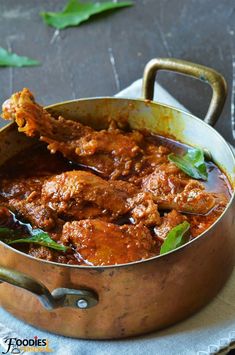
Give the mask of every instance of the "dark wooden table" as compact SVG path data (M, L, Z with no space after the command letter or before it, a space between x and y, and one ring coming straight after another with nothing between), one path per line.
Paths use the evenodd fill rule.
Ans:
M10 49L19 54L28 56L40 60L43 65L32 68L0 68L0 102L4 101L11 93L24 87L29 87L35 94L38 100L45 105L69 99L94 96L109 96L126 87L142 75L143 69L147 61L154 57L176 57L200 63L215 68L224 75L228 83L228 99L222 115L216 127L221 134L234 144L231 127L232 63L235 59L235 0L134 0L135 6L102 16L77 28L71 28L58 32L54 29L45 25L39 15L39 11L59 11L67 1L57 0L50 1L44 0L0 0L0 46ZM211 93L210 88L195 80L163 71L159 76L159 82L167 88L170 92L196 115L203 118L206 112L209 102Z

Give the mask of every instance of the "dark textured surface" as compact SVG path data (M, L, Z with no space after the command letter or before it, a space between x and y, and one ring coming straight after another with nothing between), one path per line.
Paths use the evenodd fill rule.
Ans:
M0 101L6 100L13 91L19 90L23 87L29 87L35 94L38 100L45 105L68 99L93 96L109 96L126 87L142 75L143 69L147 61L154 57L160 56L164 57L171 56L189 60L213 67L224 75L228 83L228 99L220 120L216 127L230 142L234 143L231 131L231 96L232 74L232 59L235 54L235 0L134 0L135 6L118 11L110 15L101 16L89 23L85 23L79 27L66 29L56 35L54 28L46 26L38 15L40 11L53 11L62 9L66 1L58 0L49 1L43 0L0 0L0 45L19 53L42 61L42 66L34 68L0 68ZM208 87L192 79L167 73L160 73L159 80L170 92L197 116L203 117L207 109L211 93ZM111 64L114 57L115 65Z

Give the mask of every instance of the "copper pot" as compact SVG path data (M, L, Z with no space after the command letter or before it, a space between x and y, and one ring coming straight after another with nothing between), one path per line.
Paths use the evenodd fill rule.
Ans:
M234 195L223 214L205 233L175 251L143 261L135 262L123 265L98 267L65 265L37 259L16 250L4 243L0 243L1 266L0 271L0 293L1 305L12 314L37 327L66 336L95 339L120 338L144 333L165 327L187 317L198 310L213 298L224 284L233 269L235 252L234 220L235 200ZM201 147L210 153L213 159L226 173L232 185L235 186L235 160L230 148L223 138L211 127L217 120L224 104L226 93L226 85L222 76L210 68L175 59L154 59L147 64L144 75L143 92L144 98L137 100L110 98L94 98L70 101L48 106L47 110L56 116L61 115L67 118L80 121L98 129L107 127L108 118L119 120L125 118L133 129L146 129L155 133L170 134L180 141ZM210 83L213 90L213 97L205 120L203 121L188 113L152 101L155 75L158 69L165 69L179 72L193 76ZM34 142L18 132L13 123L0 131L0 164L26 147L30 147Z

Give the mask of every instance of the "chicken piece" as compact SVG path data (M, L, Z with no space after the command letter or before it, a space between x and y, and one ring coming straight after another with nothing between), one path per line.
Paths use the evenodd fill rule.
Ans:
M105 180L91 173L83 171L69 171L55 176L46 181L42 188L42 197L47 204L59 213L65 213L75 204L80 208L82 208L83 204L88 202L93 203L103 211L108 210L115 217L127 213L128 209L125 203L128 196L127 192L122 190L115 191L112 185L111 185Z
M184 222L185 221L187 221L187 217L183 215L175 210L170 211L172 212L167 213L166 212L162 218L162 223L158 226L154 228L155 235L156 235L159 240L164 241L164 240L171 229Z
M142 220L147 225L155 225L159 223L160 219L156 204L152 200L151 194L147 193L137 193L136 186L124 181L107 181L91 173L83 171L72 171L48 178L44 177L38 178L3 180L0 189L0 194L6 199L2 203L17 213L26 221L31 222L34 226L48 230L53 229L58 222L57 216L66 221L100 217L102 220L111 221L130 212L135 224Z
M175 209L181 212L199 214L207 214L215 205L216 201L212 193L206 192L203 184L198 181L189 178L183 173L172 163L163 164L151 174L143 178L142 183L142 187L144 191L148 191L152 193L154 201L159 205L159 209L168 210Z
M35 244L30 244L28 254L36 258L45 260L55 262L72 265L77 265L81 264L81 263L72 252L71 250L66 252L66 253L61 254L61 252L42 246L39 246Z
M8 201L8 205L9 209L15 213L21 218L30 223L33 227L40 228L46 231L49 231L56 227L58 228L60 224L56 214L52 209L45 205L42 201L37 199L34 201L28 202L25 200L12 199Z
M118 226L111 223L93 219L95 220L86 220L67 222L64 226L61 241L66 245L72 244L75 249L76 247L77 258L86 263L92 265L109 265L122 264L148 258L154 256L156 253L156 241L152 237L147 227L146 227L141 224L135 226L129 225Z
M24 220L32 224L32 226L44 229L48 231L54 228L58 222L57 218L56 213L43 203L40 198L42 185L45 180L45 177L41 178L15 179L5 180L1 181L0 192L0 196L4 197L4 201L3 204Z
M188 216L188 220L191 226L191 231L192 237L195 237L201 234L211 226L219 217L222 214L226 207L228 203L228 198L223 194L215 194L216 201L216 205L208 214L203 216L199 215L190 215Z
M18 205L20 210L20 215L24 220L28 220L28 209L30 210L42 205L48 205L43 201L41 201L41 191L43 183L47 178L31 178L25 179L19 178L21 179L5 179L0 182L0 196L2 205L7 206L11 208L16 212ZM69 218L70 215L73 221L75 216L77 219L83 219L102 215L102 210L96 206L86 204L86 205L71 204L66 214ZM33 202L34 202L33 207L27 203L29 202ZM10 204L9 204L8 200L11 200ZM41 222L38 223L41 225Z
M43 246L39 246L34 244L30 244L28 254L36 258L43 259L49 261L57 261L57 258L58 252L56 252L56 251Z
M33 227L45 229L47 231L51 230L60 224L58 220L56 212L47 206L41 199L41 191L42 185L46 178L47 177L38 178L34 178L22 179L13 179L5 180L1 181L0 190L0 196L4 197L4 202L1 203L12 211L21 219L25 221L30 223Z
M53 154L57 151L61 152L65 157L77 163L92 167L107 177L114 179L120 176L125 176L129 174L133 165L133 159L142 152L138 144L144 137L139 133L121 133L119 129L114 129L99 131L95 131L90 127L84 125L78 122L66 120L62 117L55 119L49 113L36 103L32 94L28 89L23 89L22 91L14 94L3 105L3 110L2 117L5 119L14 119L18 126L20 131L31 137L40 137L40 139L48 144L48 148Z
M67 140L79 138L84 135L93 132L91 128L84 126L77 122L62 120L63 124L60 123L60 120L55 119L41 106L36 103L32 94L29 90L25 88L20 92L13 94L10 99L4 102L3 107L2 118L7 119L14 119L18 126L18 130L25 133L28 137L34 137L38 136L43 137L45 136L52 139L56 137L60 143Z
M157 204L154 202L151 194L146 192L140 192L133 197L128 199L128 203L131 208L131 219L134 224L138 224L139 222L143 222L143 224L147 226L151 226L160 224L160 216L158 210Z
M164 146L161 145L157 146L154 144L152 144L147 141L143 149L144 151L143 157L141 159L141 169L140 174L142 177L147 175L153 172L155 169L163 164L167 164L169 162L168 157L168 156L171 152L171 151L168 147Z
M46 181L42 188L42 198L48 206L57 211L58 215L73 215L80 220L85 208L85 212L88 218L89 211L96 212L89 217L93 218L100 215L110 215L112 219L116 219L120 216L130 213L136 223L143 220L146 225L154 224L158 224L160 219L156 204L153 202L150 194L146 193L139 194L135 186L123 181L107 181L91 173L83 171L71 171L57 175Z
M215 205L216 201L214 197L211 193L205 191L203 185L199 184L194 181L192 181L187 184L182 192L177 194L173 196L168 196L165 198L159 200L157 199L160 208L165 210L168 209L175 209L182 212L189 213L198 214L203 215L208 213Z
M34 196L39 195L40 197L40 193L42 186L43 182L45 181L45 177L41 178L35 177L31 178L23 179L22 178L16 179L4 179L0 181L0 196L5 197L3 198L9 199L13 198L22 199L29 198L29 196L33 194Z
M157 204L153 200L152 193L145 192L138 189L134 185L124 181L117 180L115 181L110 181L109 183L113 190L119 193L125 192L127 197L126 198L126 205L128 208L128 212L131 218L133 224L137 224L141 222L142 223L147 226L158 225L160 222L160 217Z
M141 185L143 178L149 175L160 166L165 163L169 163L168 156L171 151L168 147L161 145L157 146L151 143L147 139L148 136L144 138L144 142L141 146L143 151L143 155L136 160L130 173L125 179L127 181L141 188Z

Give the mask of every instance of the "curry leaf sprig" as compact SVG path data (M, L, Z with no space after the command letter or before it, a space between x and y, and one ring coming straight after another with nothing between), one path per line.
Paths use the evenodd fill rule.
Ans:
M188 175L196 179L208 180L208 175L207 168L205 163L204 156L202 149L194 148L193 149L189 149L186 154L182 156L172 153L168 155L168 159L172 162L179 168L183 171Z
M113 1L104 2L88 3L84 3L77 0L69 0L62 12L42 12L40 13L45 23L58 29L63 29L70 26L77 26L81 23L88 20L92 16L109 10L113 10L124 7L130 6L134 5L132 1L112 2Z
M188 232L190 228L190 224L186 221L184 221L184 222L171 229L167 235L166 238L161 246L160 253L160 254L164 254L177 248L181 246L186 243L187 239L186 237Z
M37 244L56 250L66 252L68 248L65 246L57 243L53 240L51 238L48 234L40 229L32 229L30 232L31 236L27 237L16 238L19 236L19 231L4 227L0 227L0 240L4 241L7 244L12 245L10 244L23 243L33 243Z
M15 67L32 66L36 66L40 65L40 62L36 60L32 59L29 58L24 56L20 56L14 53L10 52L5 49L1 47L0 48L0 67Z

